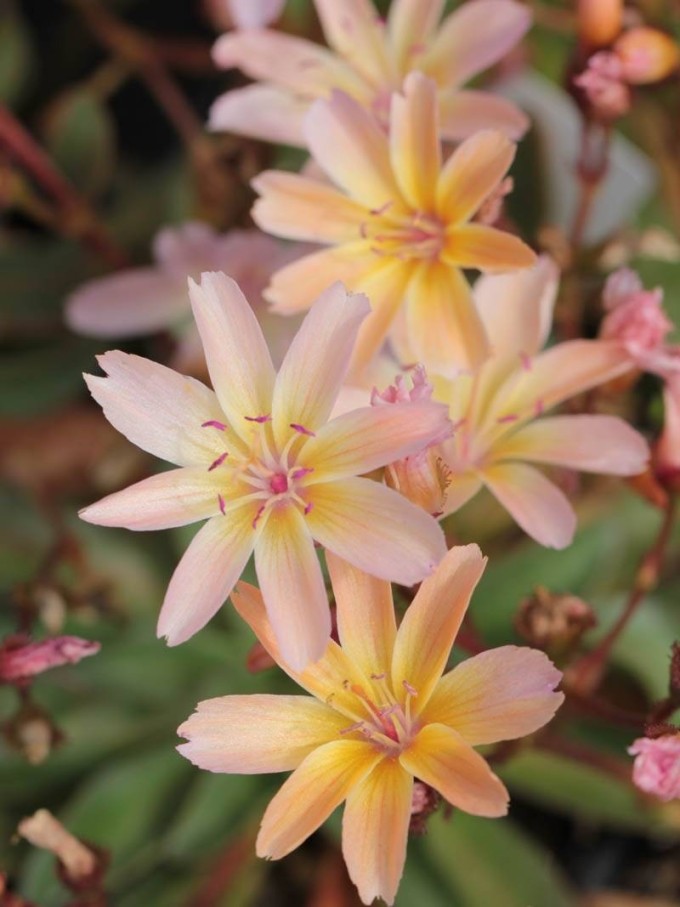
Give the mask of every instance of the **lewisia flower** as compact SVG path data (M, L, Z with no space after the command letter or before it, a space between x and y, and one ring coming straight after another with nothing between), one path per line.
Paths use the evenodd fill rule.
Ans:
M222 606L254 550L256 573L285 659L298 669L322 656L331 629L324 580L314 547L315 541L375 575L411 586L432 571L447 549L435 520L394 491L361 475L417 450L450 431L445 407L428 402L359 409L327 421L344 377L356 334L370 307L365 297L348 295L340 283L325 291L307 316L276 375L256 317L235 283L221 274L203 274L200 285L190 282L190 297L215 393L197 381L144 359L114 350L98 359L108 377L85 376L89 387L110 422L135 444L181 468L158 474L84 509L81 518L97 524L143 530L168 528L207 519L179 564L169 585L157 630L172 645L181 643L200 629Z
M271 171L258 175L253 184L261 196L252 213L260 227L279 236L323 242L333 247L309 255L276 273L265 295L282 314L309 307L318 289L334 278L343 280L351 289L368 293L374 310L361 329L352 371L359 372L374 357L404 303L406 328L417 358L432 369L448 373L479 364L488 352L485 330L471 300L470 289L461 269L472 268L494 272L526 267L535 261L535 254L514 235L471 221L477 209L497 190L515 155L515 145L499 132L483 131L466 140L442 166L435 83L416 72L405 79L404 94L393 95L389 134L385 135L365 109L348 96L337 91L329 101L316 101L305 122L312 156L339 189L300 175Z
M369 0L314 0L330 50L299 38L267 30L225 34L214 47L214 60L222 68L237 67L261 83L227 93L215 101L210 116L210 127L294 145L306 145L303 117L312 100L328 97L335 88L347 93L384 125L389 110L391 93L400 89L406 74L417 69L436 81L436 103L440 112L442 136L457 141L485 128L498 128L514 139L521 138L529 123L525 115L506 100L478 90L460 90L462 85L504 56L520 40L532 23L529 8L513 0L476 0L463 4L438 26L445 0L394 0L385 24Z
M280 362L300 322L273 316L262 302L262 293L272 273L300 255L300 248L278 242L256 230L234 230L221 235L205 223L189 221L176 227L166 227L157 234L153 243L153 265L126 270L89 281L78 288L67 301L65 314L67 323L77 333L105 339L138 336L161 330L177 328L181 331L181 341L173 362L179 368L188 368L203 359L200 343L191 318L187 289L187 277L198 279L203 271L222 270L236 281L255 308L275 361Z
M619 341L573 340L541 351L550 330L558 280L556 268L548 259L542 259L536 267L515 275L480 278L474 288L475 304L488 332L493 354L476 372L450 380L431 375L435 400L448 403L455 434L430 454L447 470L443 514L455 512L485 485L525 531L543 545L562 549L570 543L575 529L575 513L564 493L531 464L538 463L614 475L634 475L644 470L649 451L643 438L621 419L607 415L559 415L546 418L545 413L562 402L631 369L630 355Z
M645 792L655 796L666 802L680 798L680 732L666 734L656 738L637 738L627 752L635 757L633 772L633 780L636 786Z
M179 751L199 767L217 772L254 773L293 771L265 812L256 845L259 856L277 860L301 844L345 800L342 847L350 875L366 905L378 896L392 904L404 865L415 778L438 791L450 804L478 816L498 817L507 813L508 791L473 747L518 738L535 731L549 721L562 701L562 693L552 692L562 676L541 651L511 646L485 651L442 675L472 593L486 564L477 546L451 548L434 575L424 581L397 631L390 587L330 555L328 561L336 602L340 645L330 641L322 659L299 674L282 657L258 590L241 583L234 596L234 605L278 664L313 696L233 695L202 702L178 732L190 742L178 746Z

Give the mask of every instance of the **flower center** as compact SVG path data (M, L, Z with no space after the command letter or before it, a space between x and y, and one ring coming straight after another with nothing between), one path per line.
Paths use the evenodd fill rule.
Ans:
M445 242L445 226L437 217L422 212L418 212L402 215L390 212L393 206L390 202L380 208L370 212L371 219L361 224L360 231L363 238L371 241L372 251L378 255L394 257L404 260L419 259L438 259Z
M288 490L288 479L286 475L282 473L275 473L270 480L270 487L273 493L276 495L282 494Z
M339 733L344 734L358 733L367 738L378 748L393 755L399 753L409 745L417 732L418 728L412 714L411 703L418 693L407 681L403 682L403 695L396 696L386 674L371 674L371 684L366 688L358 684L344 683L345 688L354 695L356 713L358 720Z

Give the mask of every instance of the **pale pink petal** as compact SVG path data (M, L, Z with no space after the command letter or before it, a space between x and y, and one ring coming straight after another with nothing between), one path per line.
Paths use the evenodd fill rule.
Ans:
M415 271L406 292L407 304L406 315L410 346L417 361L426 362L433 372L453 378L462 369L475 369L481 365L489 353L489 348L485 330L474 305L469 284L459 269L437 262L420 265Z
M360 238L360 228L367 216L364 208L349 199L331 186L291 173L279 171L265 171L252 180L252 186L261 195L251 212L255 223L267 232L293 239L322 243L336 243L349 242Z
M393 904L402 874L406 856L413 787L413 777L394 759L384 759L369 775L349 792L344 810L342 830L342 851L350 877L356 886L363 903L369 904L379 897L388 905Z
M389 79L392 69L388 58L383 26L371 0L344 0L340 3L335 0L314 0L324 33L329 45L357 71L365 77L370 84L382 84Z
M542 348L548 337L552 323L553 310L559 283L559 271L554 262L547 256L541 256L535 266L513 273L501 275L483 275L476 281L473 291L475 304L484 324L495 355L500 356L533 356Z
M328 549L357 567L375 576L409 586L421 580L431 572L444 555L446 549L442 532L434 519L393 490L365 478L348 478L340 481L310 486L309 496L314 505L306 520L314 538Z
M665 385L663 394L664 406L664 421L662 433L658 440L655 452L655 456L658 467L661 473L671 477L680 471L680 377L670 376Z
M248 136L266 141L294 146L304 146L303 121L308 108L308 102L275 85L263 84L253 84L242 88L230 90L217 98L210 108L208 123L208 129L216 132L225 131Z
M512 164L516 150L516 145L500 132L493 130L484 130L465 140L450 156L441 172L437 187L437 210L449 224L461 223L470 219L501 181Z
M536 254L518 236L478 223L471 223L448 231L447 244L442 256L445 262L463 268L472 268L492 273L521 268L532 267L537 262Z
M450 141L463 141L481 130L498 130L514 141L521 139L529 127L530 123L529 117L513 103L499 96L486 92L470 90L444 90L440 95L440 130L443 137Z
M383 756L369 742L339 739L319 747L310 753L284 784L270 803L264 815L256 844L257 856L278 860L297 847L319 827L346 798L351 790L367 776Z
M450 477L450 483L446 488L442 510L444 517L460 509L479 492L482 486L482 481L476 473L469 471L470 472L458 473L453 472Z
M323 655L330 637L331 625L328 600L321 569L306 520L297 508L285 506L275 507L268 513L255 549L255 565L259 583L266 606L268 615L284 661L295 670L302 671L310 662L315 662Z
M264 295L266 299L273 303L273 310L278 313L288 315L309 309L315 300L333 283L340 281L353 291L364 275L376 267L375 257L370 251L369 246L365 239L357 242L323 250L307 255L276 272L273 276L270 284Z
M440 680L422 716L423 722L436 722L452 727L472 746L487 744L519 738L536 731L550 720L564 699L563 693L553 692L563 676L543 652L525 647L504 646L486 651L461 663Z
M358 569L331 552L326 551L326 561L332 584L337 610L336 614L339 638L346 655L367 675L386 673L390 668L394 641L396 634L396 623L390 583Z
M406 683L417 692L417 707L423 707L444 671L451 649L475 588L485 568L486 560L476 544L451 548L435 572L424 581L400 625L395 645L392 669L393 687L400 690Z
M274 432L281 442L290 434L290 424L302 426L313 433L326 422L347 372L359 327L370 311L368 300L362 294L349 294L342 284L335 283L322 293L312 307L291 344L280 369L273 394L272 415Z
M186 221L178 225L162 228L155 236L153 242L153 255L158 264L165 272L174 276L185 291L187 300L186 285L187 276L191 275L198 279L201 272L221 265L219 253L225 241L229 241L230 234L221 235L209 225L200 221Z
M361 408L337 417L322 427L314 438L307 442L302 455L303 462L316 463L315 474L309 476L309 482L326 481L331 477L368 473L375 469L420 451L449 434L451 429L446 406L428 401L411 403L397 403L386 406Z
M181 559L170 581L158 622L157 635L165 638L172 647L189 639L213 617L227 599L240 576L252 552L256 535L252 526L252 507L243 507L238 510L212 518L199 530Z
M227 0L230 13L235 25L241 29L250 29L265 26L279 17L285 5L285 0Z
M213 49L213 59L217 66L225 69L237 67L253 79L266 81L308 99L325 95L338 88L366 97L366 87L357 73L337 56L324 47L306 40L271 30L249 30L228 33L219 38Z
M524 4L510 0L473 0L457 8L445 21L426 52L420 64L424 71L436 75L438 82L443 85L460 85L500 60L524 36L531 24L531 12Z
M180 465L209 464L214 458L214 437L201 425L211 420L222 421L224 416L214 393L197 380L181 375L166 367L143 358L118 351L111 351L97 358L108 377L85 375L87 385L93 397L101 406L108 421L137 446L162 459Z
M485 468L480 474L484 483L502 505L525 532L544 546L559 549L565 548L571 543L576 527L576 514L563 492L535 468L519 463L499 463Z
M495 448L495 456L499 459L513 459L552 464L578 470L622 476L636 475L644 470L649 458L649 448L643 437L624 421L617 417L605 415L564 415L541 419L528 424Z
M67 300L65 314L66 323L74 331L85 335L104 338L137 336L165 329L173 325L189 312L188 294L185 281L177 279L155 268L148 267L126 271L90 281L80 286Z
M200 285L190 280L190 297L196 323L200 333L213 386L229 424L245 441L250 439L250 423L246 419L270 414L275 374L267 346L253 310L235 282L220 272L202 274Z
M340 730L347 725L346 718L316 700L306 696L257 694L253 695L230 695L199 702L195 712L179 728L177 734L189 741L176 747L180 753L200 768L214 772L250 774L290 771L296 768L308 754L321 745L338 736Z
M203 467L188 467L160 473L143 480L123 490L108 496L78 512L81 519L98 525L123 527L136 530L155 530L181 526L214 516L220 511L215 478Z
M315 101L305 119L305 134L309 149L317 162L333 181L367 209L379 209L389 202L398 205L402 204L399 191L391 168L387 138L373 115L352 98L339 91L334 91L329 101Z
M415 210L430 211L434 208L438 181L441 168L441 149L439 135L437 85L417 71L407 77L404 84L403 94L396 93L392 95L389 133L390 141L390 159L402 195Z
M485 760L478 754L452 729L440 724L428 724L421 730L409 748L400 755L400 762L405 769L436 790L452 805L474 815L492 818L503 816L507 813L509 797L504 785L491 770Z
M409 64L412 59L421 55L435 30L444 7L444 0L395 0L390 5L387 24L389 40L392 46L392 52L399 70L406 71L412 68Z

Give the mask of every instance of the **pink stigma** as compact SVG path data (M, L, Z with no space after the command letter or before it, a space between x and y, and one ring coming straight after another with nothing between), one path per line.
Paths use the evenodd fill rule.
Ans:
M286 475L279 473L273 475L270 481L270 488L274 494L282 494L288 490L288 480Z
M217 420L209 420L203 423L202 423L201 427L211 427L215 428L220 431L226 431L227 425Z
M266 423L271 421L271 414L259 415L261 416L251 417L245 416L244 418L248 421L255 422L261 424Z
M218 467L225 461L228 456L228 452L225 452L218 457L218 458L214 460L208 468L208 471L211 471Z
M312 437L315 437L315 433L301 425L296 423L291 423L290 426L292 429L301 434Z

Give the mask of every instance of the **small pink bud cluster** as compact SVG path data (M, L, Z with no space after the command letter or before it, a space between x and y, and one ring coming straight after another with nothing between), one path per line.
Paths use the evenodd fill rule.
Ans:
M639 277L633 270L623 268L612 274L606 283L603 296L603 303L607 314L602 324L601 337L606 340L618 340L624 343L632 356L639 357L660 350L668 334L673 329L673 325L662 309L663 293L661 289L645 290Z
M633 772L633 781L639 789L666 802L680 798L680 733L665 734L656 738L638 738L627 751L635 757Z
M41 642L28 642L25 638L16 637L6 640L0 647L0 683L14 683L24 681L49 669L71 663L75 663L98 652L100 648L100 643L71 636L52 637Z

